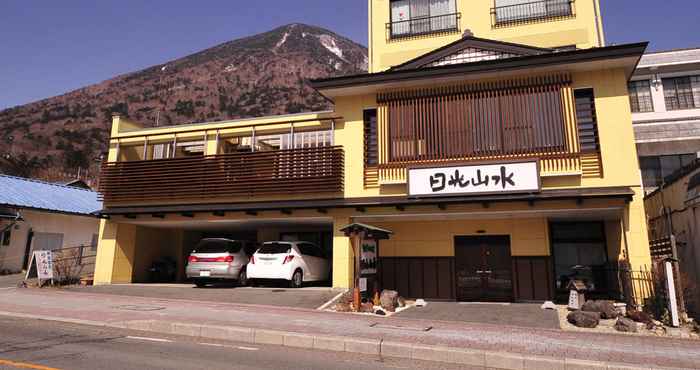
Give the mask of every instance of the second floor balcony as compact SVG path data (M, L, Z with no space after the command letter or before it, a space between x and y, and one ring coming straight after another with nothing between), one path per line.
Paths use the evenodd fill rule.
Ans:
M414 17L404 20L397 20L387 23L388 39L398 39L437 33L460 32L460 23L461 13L451 13L438 15Z
M573 17L575 14L575 0L554 0L522 1L502 0L496 2L496 6L491 10L492 16L492 27L498 27L551 20Z

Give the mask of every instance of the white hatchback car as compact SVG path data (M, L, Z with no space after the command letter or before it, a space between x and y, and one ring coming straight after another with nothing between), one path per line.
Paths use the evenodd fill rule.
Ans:
M322 249L313 243L301 241L275 241L265 243L253 254L247 267L247 277L251 282L264 279L288 280L291 287L300 288L304 282L315 281L324 281L329 278L330 264Z

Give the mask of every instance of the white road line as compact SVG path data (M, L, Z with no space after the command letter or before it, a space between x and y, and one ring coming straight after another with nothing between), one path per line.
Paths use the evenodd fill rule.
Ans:
M147 341L158 342L169 343L173 343L173 341L171 340L159 338L142 337L134 336L128 336L124 338L130 339Z
M260 349L258 348L252 347L236 346L221 344L215 343L211 343L202 342L198 343L198 344L207 346L225 348L229 348L242 350L249 351L256 351Z

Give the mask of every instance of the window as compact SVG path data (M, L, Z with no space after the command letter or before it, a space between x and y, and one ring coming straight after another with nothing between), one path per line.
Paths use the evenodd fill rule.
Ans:
M651 93L650 82L649 80L641 80L639 81L632 81L628 84L628 88L631 108L632 112L636 113L649 112L653 112L653 105Z
M64 235L60 233L42 233L38 232L34 234L33 240L34 250L52 250L61 249L63 245L63 241Z
M458 30L457 23L458 16L456 13L456 0L391 0L391 37L397 37L415 35L448 30Z
M607 284L605 271L608 260L605 240L604 225L600 222L577 222L575 223L554 223L550 224L553 255L557 290L566 292L568 283L572 279L581 279L595 291L605 290Z
M93 234L92 237L90 245L90 249L92 252L96 252L98 247L98 238L99 240L98 234Z
M11 241L11 237L13 225L8 225L6 229L0 234L0 245L3 246L9 246Z
M690 154L681 154L657 156L650 156L640 157L640 168L642 173L643 183L645 188L651 188L660 186L664 179L680 169L692 163L697 159L697 154L694 153Z
M662 79L665 103L668 110L676 110L700 108L700 76L684 76L686 77L666 78Z
M494 25L515 23L550 18L570 16L573 15L573 0L495 0L495 7L492 12L494 17Z
M374 166L378 164L378 147L377 124L377 109L368 109L363 112L364 120L364 157L365 165Z
M593 89L579 89L574 92L574 95L576 107L576 113L580 146L581 151L584 152L599 151L599 142L597 124L597 119L595 105L595 101Z

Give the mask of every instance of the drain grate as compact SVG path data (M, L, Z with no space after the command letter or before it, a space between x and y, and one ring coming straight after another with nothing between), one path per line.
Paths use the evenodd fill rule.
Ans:
M425 332L429 331L433 328L432 326L422 327L413 326L395 325L381 324L377 323L373 323L368 326L374 328L385 329L398 330L416 332Z
M271 292L274 293L279 293L286 292L286 290L284 289L272 289Z
M113 308L121 310L140 311L156 311L165 309L165 307L156 306L138 305L119 305L121 306L117 306L113 307Z

